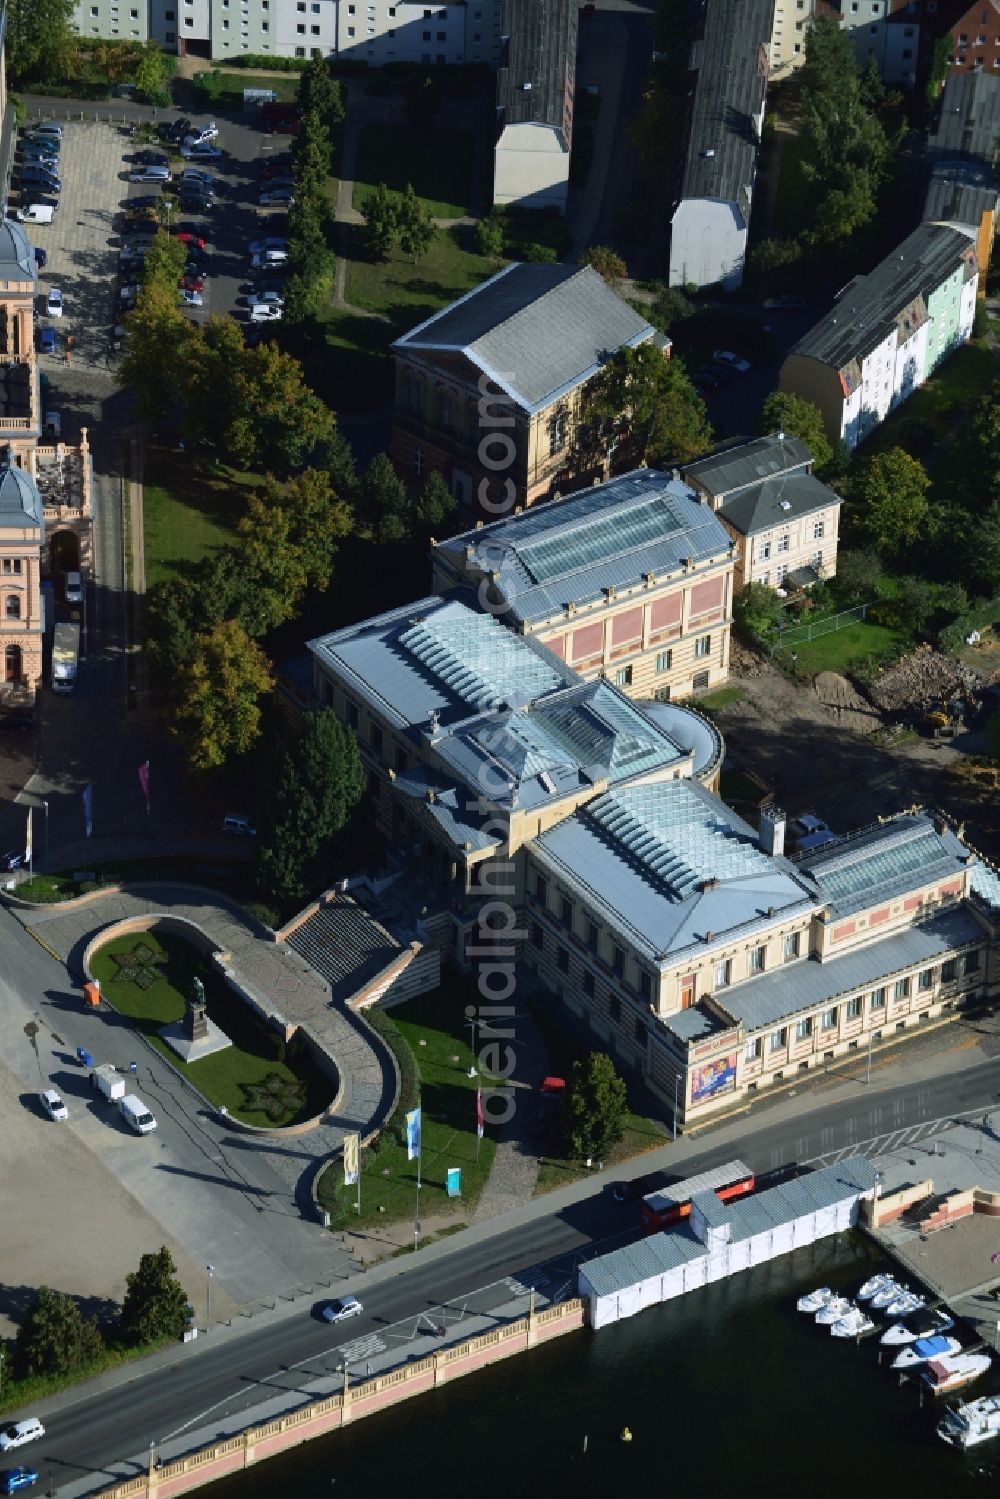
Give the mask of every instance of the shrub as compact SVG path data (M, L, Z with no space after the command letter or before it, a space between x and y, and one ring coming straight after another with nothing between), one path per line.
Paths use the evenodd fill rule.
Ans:
M221 63L228 68L238 68L252 70L264 69L270 71L303 72L308 66L310 59L275 56L268 54L252 54L248 53L225 59L212 59L213 68L217 70Z

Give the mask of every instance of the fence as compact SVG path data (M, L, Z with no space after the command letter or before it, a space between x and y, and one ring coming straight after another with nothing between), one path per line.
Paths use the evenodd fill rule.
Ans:
M774 644L774 649L806 643L846 627L857 620L864 620L870 605L866 603L812 623L781 630Z

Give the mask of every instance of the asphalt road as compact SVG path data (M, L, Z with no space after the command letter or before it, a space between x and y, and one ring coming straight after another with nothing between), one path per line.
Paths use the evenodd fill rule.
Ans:
M185 1432L232 1429L226 1418L283 1390L301 1391L304 1374L335 1373L346 1347L420 1313L441 1320L480 1288L512 1275L529 1285L537 1266L554 1261L569 1276L575 1263L600 1245L630 1236L636 1226L636 1206L616 1204L605 1189L547 1211L542 1201L512 1216L528 1220L498 1232L479 1231L395 1269L387 1266L352 1287L364 1297L365 1315L336 1330L321 1323L302 1306L283 1317L177 1351L169 1365L148 1370L109 1394L85 1391L62 1398L45 1418L49 1432L30 1457L51 1465L56 1483L97 1487L108 1479L110 1466L132 1453L138 1468L152 1438L181 1451ZM712 1133L674 1149L670 1166L688 1176L740 1154L760 1174L926 1126L928 1122L997 1105L1000 1100L1000 1065L991 1058L963 1070L904 1086L880 1085L794 1117L751 1116L737 1142L712 1143ZM289 1406L306 1396L290 1396Z

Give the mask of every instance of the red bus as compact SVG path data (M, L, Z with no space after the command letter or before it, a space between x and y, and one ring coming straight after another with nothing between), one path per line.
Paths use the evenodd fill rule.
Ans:
M649 1194L643 1198L640 1213L643 1231L648 1234L658 1232L680 1221L690 1214L692 1198L700 1192L711 1190L723 1201L742 1196L753 1191L755 1184L754 1171L738 1159L711 1170L683 1180Z

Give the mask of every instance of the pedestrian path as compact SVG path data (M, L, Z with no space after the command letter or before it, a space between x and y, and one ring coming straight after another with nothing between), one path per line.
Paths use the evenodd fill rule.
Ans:
M548 1059L543 1038L529 1009L522 1005L509 1024L515 1034L511 1041L516 1059L515 1069L509 1081L514 1107L510 1120L501 1127L493 1163L472 1219L475 1224L507 1212L530 1201L534 1193L540 1165L536 1142L540 1085L547 1071Z

